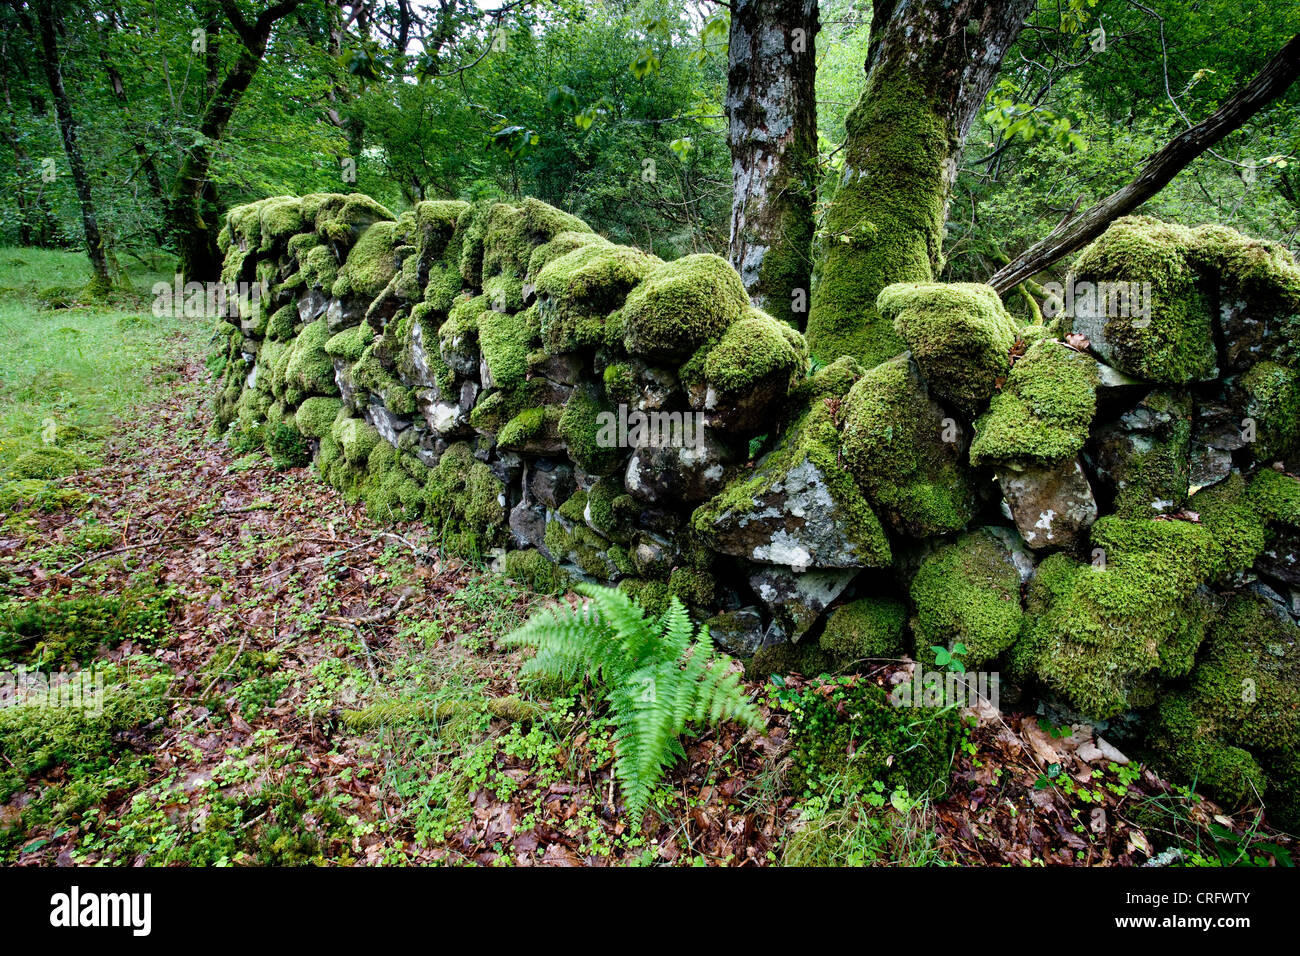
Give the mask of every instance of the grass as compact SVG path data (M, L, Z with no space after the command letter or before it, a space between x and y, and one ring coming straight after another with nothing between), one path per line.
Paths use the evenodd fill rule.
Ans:
M167 273L137 266L122 273L117 287L102 301L83 294L91 273L84 255L72 252L9 247L0 249L0 333L5 343L0 352L0 476L23 452L53 443L77 452L90 452L107 433L113 419L146 401L169 380L166 372L154 371L170 349L178 345L199 348L209 333L207 320L153 316L149 289L156 280L171 281Z

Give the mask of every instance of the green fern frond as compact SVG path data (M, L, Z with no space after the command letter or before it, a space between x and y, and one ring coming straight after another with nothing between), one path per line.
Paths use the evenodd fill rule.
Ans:
M626 593L615 589L583 584L576 589L588 599L581 608L552 609L538 613L504 640L508 644L532 647L537 653L525 666L526 673L569 679L583 675L602 685L613 723L614 771L620 783L629 815L640 823L654 790L668 769L686 755L679 736L689 725L737 720L757 729L763 725L760 711L749 698L729 658L714 651L706 627L696 631L683 605L674 597L665 613L652 620Z

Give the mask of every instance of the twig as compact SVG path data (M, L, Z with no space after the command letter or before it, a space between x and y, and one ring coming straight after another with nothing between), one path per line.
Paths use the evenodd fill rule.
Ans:
M124 546L112 549L87 558L61 572L66 575L74 572L87 565L111 556L129 551L177 543L185 540L183 537L164 540L148 542Z

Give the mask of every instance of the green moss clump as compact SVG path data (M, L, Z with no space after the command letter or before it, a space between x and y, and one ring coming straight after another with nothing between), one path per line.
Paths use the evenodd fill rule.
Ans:
M893 659L902 656L904 636L907 625L907 609L902 602L886 597L862 597L838 607L828 617L819 642L822 649L837 658L854 661L876 659Z
M955 441L945 441L945 413L928 395L922 380L906 357L898 357L867 371L848 393L843 405L843 462L870 500L895 528L910 535L923 536L960 530L971 520L976 510L973 480L961 460L961 446Z
M382 440L377 430L362 419L345 417L336 419L330 429L330 436L337 444L343 459L348 465L359 466L365 463L373 450Z
M352 378L358 387L378 396L385 407L396 415L411 416L416 412L416 404L413 390L403 384L392 371L381 362L378 353L378 341L367 348L351 369Z
M469 206L467 202L447 200L425 200L415 206L415 243L420 260L428 262L441 258L447 250L455 231L458 220Z
M527 372L527 358L536 334L535 326L531 322L529 313L508 314L494 311L486 311L479 316L477 322L479 346L495 387L507 389L513 388L522 383Z
M283 422L269 422L263 430L263 439L264 447L271 459L274 467L278 472L298 467L303 467L311 462L310 450L299 431L294 427Z
M1105 233L1080 253L1070 277L1076 288L1080 282L1150 283L1149 315L1142 309L1109 308L1104 302L1094 304L1104 326L1104 342L1094 343L1113 366L1128 374L1159 383L1184 384L1205 379L1215 371L1217 361L1210 304L1198 286L1199 275L1189 255L1197 243L1191 230L1148 217L1129 216L1116 220Z
M808 353L803 337L793 328L756 309L750 309L743 317L729 325L716 345L709 349L703 361L704 378L723 402L744 394L760 383L774 381L783 386L772 401L779 401L793 380L802 379L808 368Z
M366 349L375 339L374 329L368 323L362 323L335 334L327 340L324 347L329 356L351 362L359 360Z
M272 381L283 381L283 392L275 394L283 399L288 406L298 405L307 395L337 395L333 363L325 348L325 344L332 337L326 321L323 317L306 326L286 350L281 358L282 370L277 366Z
M301 210L304 219L311 218L314 222L317 233L324 238L340 244L352 244L373 224L381 221L392 222L395 217L382 205L364 194L353 193L349 194L314 194L302 197Z
M594 475L606 475L617 469L626 450L612 447L603 447L598 440L602 424L601 413L612 413L613 409L604 400L596 388L589 386L579 386L574 389L566 403L558 423L559 434L565 443L569 457L585 471Z
M657 258L629 247L602 242L587 242L548 262L536 276L536 287L543 344L549 353L561 354L589 346L604 344L613 334L607 327L609 315L619 309L630 291L661 263Z
M299 321L297 307L291 303L282 307L271 314L265 330L265 338L283 341L293 338Z
M0 603L0 657L13 659L21 657L48 662L68 664L90 661L104 646L115 646L128 639L143 644L158 644L166 633L168 600L165 594L150 589L130 588L118 594L89 594Z
M304 226L300 200L292 196L281 196L266 199L256 204L258 208L260 242L257 250L261 253L266 253L284 245L292 235L301 232Z
M327 397L315 396L305 399L296 412L295 419L298 431L307 437L320 439L328 434L342 407L341 399Z
M884 288L877 300L877 308L883 318L890 319L906 344L932 392L968 414L974 414L994 394L1000 380L1011 370L1010 353L1017 340L1020 329L992 288L980 283L899 283Z
M1149 744L1155 758L1185 780L1194 781L1213 797L1233 805L1251 803L1262 793L1273 824L1291 828L1300 824L1295 812L1296 753L1300 751L1300 627L1267 600L1256 595L1239 595L1231 600L1211 630L1187 689L1162 702Z
M1147 517L1179 510L1186 505L1190 486L1190 447L1192 430L1193 404L1189 394L1155 389L1144 398L1136 411L1154 422L1153 427L1144 432L1129 432L1121 423L1118 429L1107 428L1098 432L1097 439L1108 477L1115 488L1113 512L1125 517Z
M987 412L977 420L969 458L976 466L997 465L1023 468L1045 466L1068 460L1083 448L1096 408L1097 366L1091 358L1053 340L1043 340L1033 345L1011 370L1003 391L994 397Z
M529 269L531 257L535 248L562 233L590 233L590 227L579 219L533 198L526 198L518 207L498 202L490 208L485 225L482 270L485 289L489 278L499 275L509 275L520 281Z
M73 452L53 445L46 445L26 451L12 462L4 474L4 478L9 481L25 479L52 479L66 476L87 466L87 462L84 457Z
M912 797L928 795L938 798L946 791L952 760L965 732L957 708L894 707L883 689L859 677L834 679L786 704L791 711L790 737L793 749L788 782L794 792L812 795L837 791L842 794L871 790L878 781L886 792L903 787Z
M905 347L892 322L874 308L881 289L896 282L930 282L941 267L945 209L950 187L944 174L959 138L947 118L952 111L917 80L926 74L902 56L897 62L872 71L867 88L847 119L848 138L843 172L825 216L818 282L813 290L807 333L811 353L826 363L848 355L870 368L902 352Z
M428 518L438 526L444 546L458 554L478 556L503 543L505 536L506 512L502 486L485 463L475 459L469 443L461 442L450 446L429 475L425 488Z
M1300 479L1269 469L1263 469L1252 477L1249 488L1250 504L1265 521L1300 529Z
M504 561L505 574L538 593L553 595L562 594L567 588L567 576L558 566L548 559L539 550L531 549L507 551Z
M554 446L557 438L561 409L555 406L542 406L544 407L526 409L512 418L501 428L496 437L498 446L505 450L515 450L532 451Z
M933 646L950 648L958 641L968 649L962 663L976 669L996 658L1019 638L1022 621L1019 574L1001 543L984 529L959 536L953 543L941 547L922 562L911 584L910 593L916 612L914 623L916 660L923 664L933 663Z
M1250 449L1257 460L1269 462L1295 454L1300 444L1300 372L1274 362L1260 361L1241 377L1239 383L1247 398L1246 414L1256 422L1256 438Z
M701 345L718 340L731 324L749 312L750 304L740 277L725 259L711 254L695 254L658 266L627 296L624 308L624 345L630 353L657 356L688 356Z
M524 282L535 286L541 271L551 262L581 247L589 245L609 245L608 240L592 232L562 231L549 241L537 246L530 255Z
M299 273L305 286L328 291L332 288L339 273L339 261L333 250L327 245L320 245L310 249L305 256Z
M394 251L395 222L381 221L373 224L363 233L352 248L332 287L332 294L339 298L350 296L371 299L381 293L397 272L398 264Z

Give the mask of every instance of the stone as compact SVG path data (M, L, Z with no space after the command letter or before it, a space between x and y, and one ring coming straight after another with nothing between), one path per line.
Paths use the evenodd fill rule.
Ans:
M571 386L577 384L583 374L584 366L580 355L572 353L554 355L545 355L536 361L529 361L529 374L539 375L554 383Z
M428 345L425 341L421 322L414 320L411 324L411 333L410 352L412 364L417 374L417 384L427 389L437 390L436 376L430 363L431 356Z
M364 318L366 311L370 304L368 300L351 297L330 299L325 312L326 323L330 331L335 333L358 325Z
M678 502L696 503L709 499L721 490L729 476L730 451L706 430L701 430L699 443L665 447L645 446L636 448L628 460L623 487L634 497L647 503Z
M299 320L303 323L310 323L324 315L330 303L330 299L322 291L313 288L309 290L298 300L297 309Z
M576 487L573 468L565 463L543 458L535 461L530 468L528 478L530 497L535 501L552 509L558 509L573 493Z
M785 567L754 567L749 576L749 582L754 592L767 607L775 620L780 621L792 641L798 641L813 625L830 604L847 588L857 574L857 569L837 569L817 570L800 573Z
M453 436L467 434L469 430L469 410L459 404L441 400L437 389L420 389L415 392L417 408L433 432L440 436Z
M723 612L707 620L705 624L715 645L726 653L736 657L749 658L777 634L770 634L760 609L754 606L747 606L737 610Z
M411 419L398 416L381 404L371 404L365 410L364 417L380 434L389 443L396 446L401 432L410 427L412 423Z
M787 566L798 572L814 568L855 568L879 563L877 559L853 533L847 515L837 502L826 476L820 467L808 457L769 482L760 494L720 511L708 527L707 536L713 548L723 553L761 563Z
M535 547L550 560L554 559L545 546L545 534L547 522L547 509L539 505L530 504L526 501L522 501L509 512L508 525L518 547Z
M1300 531L1288 528L1278 532L1272 542L1262 553L1256 562L1255 569L1261 574L1295 588L1300 588Z
M1022 539L1030 549L1072 548L1081 541L1084 533L1097 518L1098 508L1091 487L1079 462L1077 457L1059 465L997 474L1001 490Z
M1190 486L1190 444L1192 428L1193 406L1190 395L1181 391L1158 389L1151 392L1136 406L1123 414L1117 421L1098 428L1092 438L1092 459L1097 475L1115 494L1114 511L1125 517L1151 517L1179 510L1186 505Z

